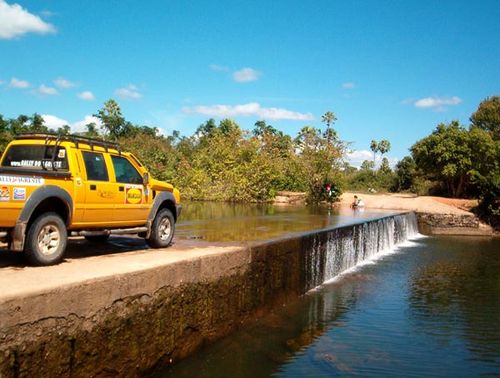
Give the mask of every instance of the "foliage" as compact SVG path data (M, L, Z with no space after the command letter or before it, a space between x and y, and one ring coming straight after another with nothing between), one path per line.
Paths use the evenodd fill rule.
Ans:
M103 125L103 128L112 139L116 139L121 135L125 134L124 130L125 126L125 119L122 114L120 108L118 104L115 100L110 99L104 103L104 106L94 116L100 119Z
M386 153L390 151L391 145L389 141L385 139L384 139L379 142L375 140L371 140L370 144L370 148L374 155L373 161L375 165L376 156L376 153L379 152L382 156Z
M500 140L500 96L493 96L487 98L481 102L477 110L471 115L470 120L472 125L484 130L490 132L494 140Z
M368 160L363 161L359 170L350 168L343 170L346 184L349 189L359 191L389 191L394 185L395 175L390 166L388 159L384 156L382 159L379 167L376 171L376 156L377 152L380 152L382 156L390 150L390 142L384 139L379 142L373 139L370 143L370 148L374 154L372 161Z
M442 183L446 194L456 197L477 193L479 179L498 169L498 161L496 157L495 143L488 132L474 126L469 130L453 120L450 124L439 124L433 133L414 144L411 148L412 155L417 165L426 178Z
M295 140L296 147L303 174L307 181L309 197L310 202L318 202L327 199L324 188L326 183L334 183L340 181L340 170L342 159L346 150L346 145L337 136L334 130L329 128L321 135L321 130L308 126L304 126L300 131ZM340 188L336 188L336 192L340 195Z
M395 175L395 179L391 190L395 192L408 191L414 189L415 180L417 171L417 167L415 162L411 156L406 156L400 161L396 164Z
M389 141L384 139L385 140L381 140L378 144L378 150L381 154L383 156L384 154L389 152L391 148L391 145Z
M365 160L362 164L359 170L355 169L344 170L346 185L350 190L363 191L371 191L384 192L389 191L393 184L394 180L394 173L390 167L387 159L385 157L378 171L374 169L375 165L373 161Z

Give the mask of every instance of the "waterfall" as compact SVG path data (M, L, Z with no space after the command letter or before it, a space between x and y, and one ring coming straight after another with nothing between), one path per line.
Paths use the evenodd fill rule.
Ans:
M306 263L309 268L307 272L307 287L312 288L317 287L326 281L330 280L347 269L351 268L381 252L390 250L398 244L418 235L417 219L414 213L406 213L386 217L362 223L329 230L322 233L311 236L312 240L309 240L309 246L306 259Z

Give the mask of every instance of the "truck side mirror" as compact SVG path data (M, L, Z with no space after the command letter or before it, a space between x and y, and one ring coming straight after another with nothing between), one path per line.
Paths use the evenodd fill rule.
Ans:
M143 185L146 186L149 184L149 173L147 172L146 171L143 175L142 180L143 178Z

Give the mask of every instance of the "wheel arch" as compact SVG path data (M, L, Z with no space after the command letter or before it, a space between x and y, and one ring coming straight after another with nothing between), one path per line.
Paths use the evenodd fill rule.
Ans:
M176 222L177 220L176 202L175 198L171 192L162 192L157 195L155 199L151 210L147 219L152 222L156 216L156 215L160 210L165 208L169 209L172 213Z
M155 218L157 214L160 210L165 208L169 209L172 213L174 217L174 222L177 222L177 215L178 215L175 197L171 192L160 192L156 196L149 214L147 222L147 226L148 230L145 236L149 238L151 234L152 225Z
M26 202L20 215L12 232L12 238L11 249L15 251L23 251L26 234L26 231L33 220L41 214L45 212L53 212L59 214L67 227L71 224L73 211L73 201L69 193L59 187L52 185L46 185L34 191Z

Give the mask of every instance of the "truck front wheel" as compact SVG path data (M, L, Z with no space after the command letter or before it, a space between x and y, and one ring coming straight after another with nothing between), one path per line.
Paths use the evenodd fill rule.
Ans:
M149 245L154 248L162 248L166 247L170 244L174 234L175 228L175 221L171 211L165 208L159 211L156 216L153 222L151 230L150 237L146 240Z
M28 260L32 265L43 266L56 264L60 262L64 254L67 243L67 231L64 222L58 214L50 212L42 214L35 219L29 228L26 238L24 251Z

